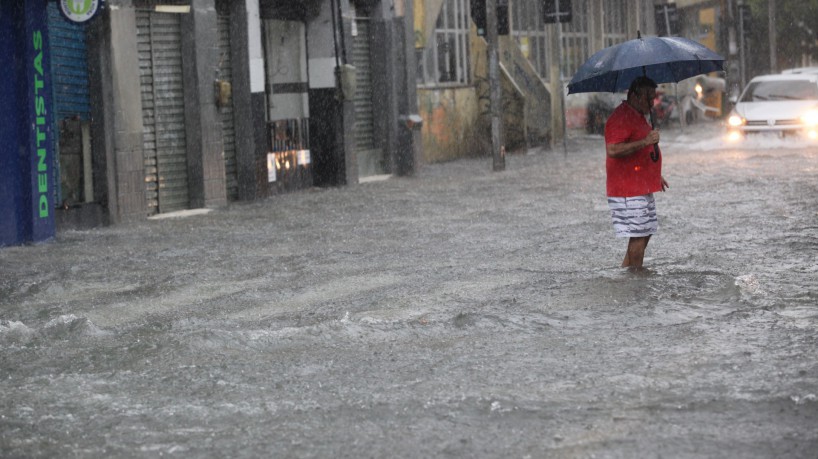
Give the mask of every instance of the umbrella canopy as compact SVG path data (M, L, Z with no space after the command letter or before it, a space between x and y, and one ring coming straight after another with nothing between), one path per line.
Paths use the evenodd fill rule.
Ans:
M691 40L679 37L643 37L639 37L599 51L592 56L581 66L568 85L569 94L587 92L619 92L627 89L637 76L646 76L657 83L677 82L701 74L723 70L724 58L700 44Z

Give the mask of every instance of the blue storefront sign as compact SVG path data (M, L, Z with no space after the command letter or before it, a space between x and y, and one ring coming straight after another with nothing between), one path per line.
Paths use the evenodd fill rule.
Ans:
M9 70L0 81L0 99L5 104L0 113L0 246L13 245L50 239L55 235L54 213L53 134L50 62L48 49L47 0L27 0L23 1L3 1L0 5L0 36L0 54L3 58L2 67Z

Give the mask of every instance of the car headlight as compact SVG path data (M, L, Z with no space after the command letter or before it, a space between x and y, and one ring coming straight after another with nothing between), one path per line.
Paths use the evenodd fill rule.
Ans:
M801 117L801 121L804 125L809 126L814 126L818 125L818 109L812 109L804 113Z
M745 119L735 114L733 114L728 118L728 122L729 126L733 127L737 127L741 126L745 124ZM818 113L815 114L818 115Z

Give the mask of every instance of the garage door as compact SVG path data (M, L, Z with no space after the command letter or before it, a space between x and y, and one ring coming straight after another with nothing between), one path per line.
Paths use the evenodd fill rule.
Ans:
M370 51L370 22L368 18L356 18L353 41L352 63L356 68L356 89L354 98L355 116L355 130L356 152L360 177L383 174L384 168L383 153L375 136L375 117L373 101L373 92Z
M189 208L182 60L180 16L175 14L166 14L143 10L137 10L137 33L143 114L144 134L143 141L146 195L149 215Z

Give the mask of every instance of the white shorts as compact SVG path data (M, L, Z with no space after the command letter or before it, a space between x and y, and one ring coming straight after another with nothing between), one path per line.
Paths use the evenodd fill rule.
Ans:
M655 201L653 194L629 197L608 197L608 202L612 217L613 226L617 237L644 237L652 235L656 233L658 229L658 221L656 212Z

